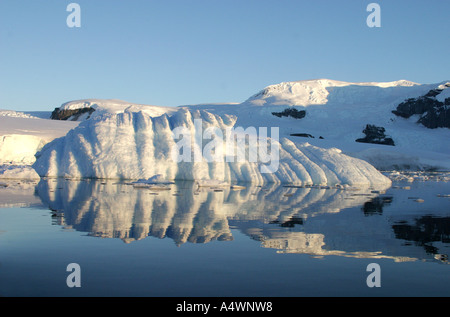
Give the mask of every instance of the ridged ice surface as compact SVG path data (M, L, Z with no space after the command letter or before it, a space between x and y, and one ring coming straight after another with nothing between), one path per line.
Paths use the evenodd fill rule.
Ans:
M390 181L367 162L344 155L338 149L323 149L304 143L295 143L289 139L264 138L260 135L255 148L255 142L245 142L245 147L238 148L245 151L245 159L229 159L230 152L226 150L211 153L218 153L213 162L206 160L204 155L201 161L192 158L191 162L185 159L180 162L174 160L173 149L180 145L181 138L174 138L173 132L182 128L189 132L193 145L191 150L205 153L206 147L210 147L213 141L204 134L208 128L217 128L225 134L226 129L235 128L236 117L226 115L215 115L203 110L191 110L181 109L174 113L153 117L143 112L126 111L122 113L109 114L82 123L65 136L46 145L38 155L34 167L40 176L61 177L75 177L134 179L146 179L158 174L166 179L189 180L199 180L206 179L230 182L317 184L330 185L342 184L355 185L389 185ZM268 153L264 161L260 159L252 160L250 154L264 150ZM200 131L196 123L201 119L202 125ZM234 155L238 150L235 145Z

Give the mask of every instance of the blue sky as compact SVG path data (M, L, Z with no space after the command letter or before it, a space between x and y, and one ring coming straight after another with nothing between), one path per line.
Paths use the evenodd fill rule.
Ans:
M319 78L327 78L346 81L388 81L405 79L421 83L433 83L450 79L450 43L448 33L450 26L450 0L409 1L319 0L310 1L292 0L92 0L65 1L61 0L0 0L0 108L19 110L50 110L69 100L92 98L120 99L136 103L170 106L215 102L241 102L268 85L280 82ZM68 28L66 7L73 1L81 6L81 28ZM366 7L373 1L381 6L381 28L368 28Z

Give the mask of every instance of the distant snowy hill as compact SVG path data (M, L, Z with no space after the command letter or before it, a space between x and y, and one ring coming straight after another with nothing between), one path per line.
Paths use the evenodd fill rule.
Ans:
M269 86L248 99L245 103L261 106L303 106L333 104L339 104L343 103L348 104L375 103L390 99L396 95L404 100L406 91L414 94L411 89L404 89L402 88L420 87L419 84L404 80L382 83L354 83L325 79L320 79L316 80L308 80L292 82L286 82Z
M36 117L32 115L27 113L10 110L4 110L0 109L0 117L4 117L21 118L36 118Z

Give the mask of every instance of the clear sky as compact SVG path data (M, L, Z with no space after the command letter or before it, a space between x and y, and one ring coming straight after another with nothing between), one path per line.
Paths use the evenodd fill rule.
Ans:
M269 85L287 81L322 78L356 82L367 81L389 81L405 79L420 83L434 83L450 79L450 0L393 0L375 1L353 0L164 0L0 0L0 109L27 110L51 110L69 100L92 98L120 99L135 103L169 106L216 102L241 102ZM369 28L366 23L367 15L366 7L373 1L381 6L381 28ZM69 28L65 22L69 14L65 8L72 2L79 3L81 10L81 28Z

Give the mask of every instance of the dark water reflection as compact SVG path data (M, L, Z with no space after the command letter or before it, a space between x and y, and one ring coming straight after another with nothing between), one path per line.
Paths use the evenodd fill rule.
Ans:
M232 241L234 228L260 242L262 247L275 249L278 253L300 253L320 257L332 255L361 258L388 258L398 262L407 261L426 260L447 263L450 244L450 198L437 196L436 188L448 190L450 186L439 184L418 185L411 188L393 187L384 193L371 189L299 188L271 185L259 187L249 186L240 190L225 188L199 188L191 182L179 182L171 186L171 190L161 191L135 188L123 182L109 181L51 179L40 181L36 188L36 192L42 201L52 212L53 224L88 233L91 237L118 238L127 243L151 237L172 239L176 245L181 246L186 243L207 243L213 241ZM426 198L423 204L414 200L418 194Z

